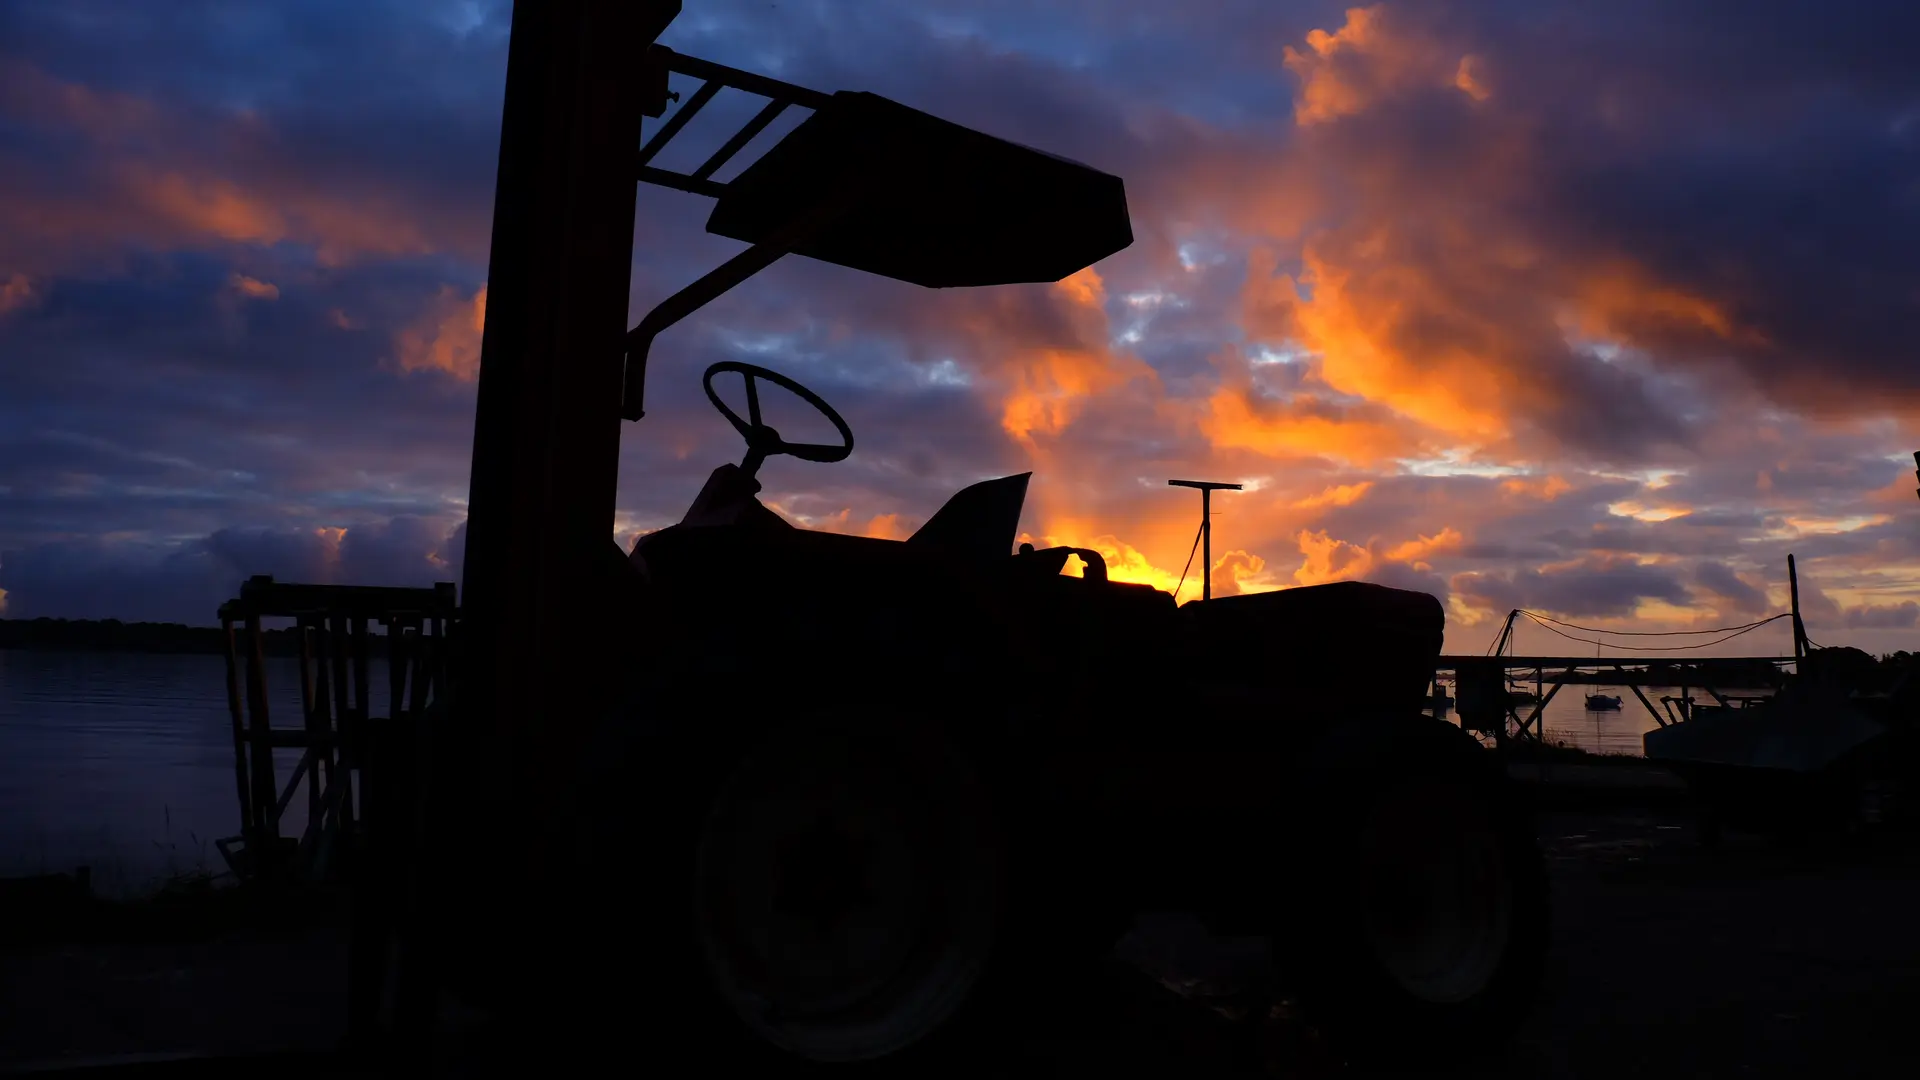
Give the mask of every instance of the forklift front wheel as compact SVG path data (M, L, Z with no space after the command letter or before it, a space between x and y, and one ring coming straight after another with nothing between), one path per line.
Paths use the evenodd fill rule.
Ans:
M743 756L715 791L696 843L691 882L695 932L707 977L733 1014L760 1039L799 1059L822 1063L870 1060L905 1050L949 1025L980 983L998 931L1000 866L984 789L960 756L932 731L862 725L807 725L787 729Z

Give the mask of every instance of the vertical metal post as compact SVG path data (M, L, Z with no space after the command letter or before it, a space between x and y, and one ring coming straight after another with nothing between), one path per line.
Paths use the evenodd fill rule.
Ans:
M433 879L434 931L460 946L435 950L442 986L475 1004L494 1003L508 1016L540 984L531 974L559 902L548 868L577 745L602 708L612 666L605 627L623 621L608 612L607 568L619 565L613 540L624 348L634 244L637 154L648 87L642 55L681 10L680 0L546 0L513 6L493 217L486 317L479 370L458 647L459 670L448 699L463 737L444 749L474 754L438 770L429 805L427 866Z
M1211 556L1211 531L1210 502L1211 488L1202 488L1203 510L1203 568L1202 583L1203 601L1211 599L1211 570L1213 563Z
M1212 490L1242 490L1243 485L1237 484L1184 480L1168 480L1169 486L1196 488L1202 492L1202 523L1201 532L1203 567L1202 578L1202 601L1211 600L1211 522L1210 499Z

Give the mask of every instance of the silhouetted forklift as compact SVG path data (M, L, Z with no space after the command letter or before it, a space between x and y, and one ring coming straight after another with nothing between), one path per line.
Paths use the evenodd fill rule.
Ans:
M1492 756L1454 726L1419 714L1441 645L1443 612L1434 597L1354 582L1177 605L1166 592L1111 580L1097 551L1014 548L1028 475L988 480L959 491L905 542L797 529L757 501L759 467L781 453L825 464L850 456L855 436L830 404L784 374L730 361L706 369L706 395L744 439L743 459L716 468L679 523L609 552L616 414L640 419L646 356L654 335L787 253L934 288L1056 281L1132 243L1122 181L1085 166L966 129L869 93L819 93L651 46L679 3L575 4L516 10L469 530L457 722L494 740L486 766L442 768L493 794L500 829L484 852L438 856L441 981L561 1043L616 1038L632 1053L712 1064L735 1056L778 1067L902 1065L983 1041L1076 995L1140 908L1197 910L1217 932L1270 934L1282 992L1351 1057L1436 1062L1492 1048L1534 996L1547 936L1546 889L1531 822ZM625 278L630 249L587 229L621 223L617 184L584 180L594 162L626 161L642 180L714 198L707 230L751 246L647 315L619 348L605 330L624 293L588 273ZM766 96L768 107L698 169L678 174L654 165L659 147L725 86ZM793 443L774 429L767 384L794 395L831 423L836 443ZM798 105L813 114L730 182L715 173L779 112ZM703 81L635 155L617 151L640 115L665 116L669 71ZM444 882L486 858L516 861L489 908ZM619 92L641 95L628 113L582 119Z

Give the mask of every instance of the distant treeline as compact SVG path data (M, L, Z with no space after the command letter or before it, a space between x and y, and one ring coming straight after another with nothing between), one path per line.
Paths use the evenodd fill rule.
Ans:
M175 654L223 654L226 648L222 628L163 623L38 618L29 620L0 620L0 648L28 650L106 651ZM263 629L262 648L266 655L281 657L298 657L299 639L296 627ZM369 656L386 656L386 639L375 626L369 628ZM236 628L244 649L244 630Z
M1578 684L1657 686L1665 687L1710 685L1723 688L1760 689L1774 687L1780 677L1772 664L1748 662L1712 665L1676 664L1650 664L1641 669L1630 668L1623 672L1609 669L1577 672L1566 682ZM1556 678L1557 673L1550 668L1543 674L1550 681Z

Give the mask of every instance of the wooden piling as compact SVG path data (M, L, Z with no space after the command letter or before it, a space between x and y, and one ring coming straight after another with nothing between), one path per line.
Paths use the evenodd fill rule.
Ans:
M247 839L248 847L257 860L273 860L279 841L279 814L268 697L265 682L265 660L261 616L256 612L247 612L244 623L247 643L247 679L248 717L247 736L250 752L249 770L252 779L251 800L254 811L253 827L256 835Z
M240 679L238 650L233 620L222 610L222 628L225 645L225 680L235 758L235 770L238 798L243 829L250 827L254 819L249 781L249 774L246 760L245 715Z
M1791 552L1787 557L1788 562L1794 654L1796 659L1804 658L1806 654L1806 636L1801 614L1795 557Z

